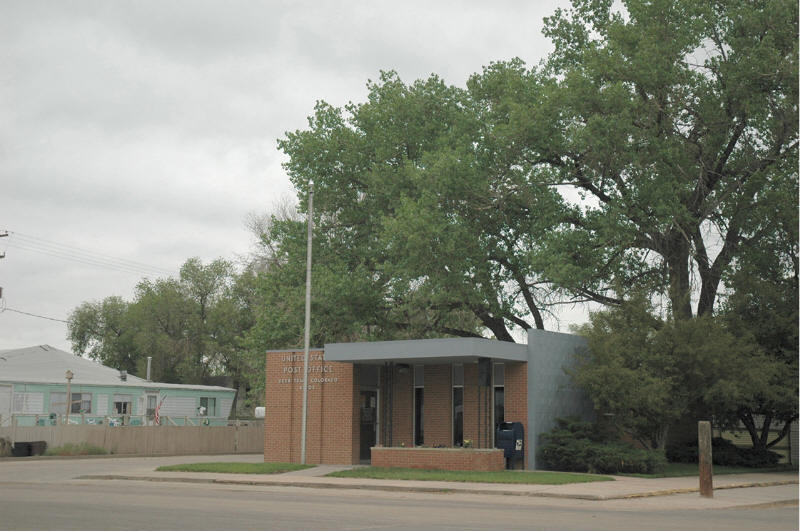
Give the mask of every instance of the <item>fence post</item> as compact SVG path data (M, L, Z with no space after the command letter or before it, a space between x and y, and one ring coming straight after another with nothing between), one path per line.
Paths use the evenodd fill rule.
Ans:
M703 497L713 498L712 454L711 425L709 421L698 421L698 438L699 484L700 495Z

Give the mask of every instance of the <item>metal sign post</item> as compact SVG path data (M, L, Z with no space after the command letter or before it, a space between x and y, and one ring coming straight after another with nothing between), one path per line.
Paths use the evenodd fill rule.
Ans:
M308 370L310 338L311 283L312 240L313 222L313 181L309 181L309 188L308 205L307 228L308 226L307 247L306 284L305 315L304 348L304 365L302 383L303 387L301 449L301 464L306 464L306 433L307 417L308 383Z

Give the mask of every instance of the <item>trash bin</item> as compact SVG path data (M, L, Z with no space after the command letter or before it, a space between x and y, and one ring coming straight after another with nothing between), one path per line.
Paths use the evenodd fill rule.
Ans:
M524 428L521 422L503 422L498 425L495 436L495 447L504 450L504 456L506 460L506 468L511 469L516 461L524 461Z

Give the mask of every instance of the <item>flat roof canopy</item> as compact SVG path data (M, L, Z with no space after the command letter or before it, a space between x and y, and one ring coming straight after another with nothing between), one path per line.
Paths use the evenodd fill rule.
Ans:
M495 360L523 362L527 360L527 345L480 338L445 338L437 339L407 340L324 344L324 356L327 361L334 361L367 364L381 364L388 362L415 364L471 363L481 358L491 358Z

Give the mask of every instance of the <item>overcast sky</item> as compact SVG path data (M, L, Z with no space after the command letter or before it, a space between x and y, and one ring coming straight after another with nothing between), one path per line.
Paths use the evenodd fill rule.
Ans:
M280 197L294 194L275 143L285 132L304 127L317 99L337 105L365 100L365 84L382 70L395 69L406 83L436 73L448 83L463 86L469 75L493 61L517 57L536 65L552 48L541 34L542 19L566 1L351 2L165 1L3 1L0 7L0 229L13 232L0 240L0 286L3 290L0 318L0 350L46 343L70 351L64 323L21 314L20 311L62 320L81 302L116 295L129 299L140 278L173 275L187 258L197 255L205 262L218 257L233 258L247 253L253 240L243 224L248 213L266 213Z

